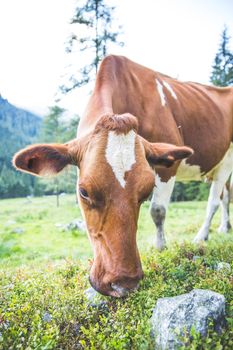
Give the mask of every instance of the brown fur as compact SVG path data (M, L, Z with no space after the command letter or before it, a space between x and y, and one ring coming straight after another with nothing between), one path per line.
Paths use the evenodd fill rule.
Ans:
M68 147L58 144L50 144L52 145L44 144L39 144L37 145L30 146L16 153L13 159L13 164L16 168L28 173L32 173L39 176L43 169L47 171L47 173L56 173L60 172L65 166L72 163L71 157L68 152Z
M128 113L124 113L126 114L118 115L110 115L108 114L101 117L98 121L95 127L95 132L97 133L101 131L102 133L103 129L104 129L108 131L114 131L118 134L123 133L123 134L127 134L130 130L135 130L133 131L137 132L138 126L138 122L136 118L130 114Z
M185 145L191 147L194 151L193 156L189 158L188 163L192 165L199 165L202 173L207 173L220 162L233 139L233 88L217 88L190 82L184 83L155 71L142 66L123 57L117 56L109 56L103 60L99 70L94 91L80 124L78 135L82 135L88 125L89 129L94 128L100 117L107 110L114 114L132 113L138 119L138 134L150 142L164 142L179 145ZM155 82L156 78L160 82L165 81L171 85L177 96L177 101L173 98L168 90L164 87L167 104L162 106Z

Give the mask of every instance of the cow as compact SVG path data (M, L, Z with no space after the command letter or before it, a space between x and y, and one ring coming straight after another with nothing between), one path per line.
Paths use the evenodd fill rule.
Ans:
M205 177L212 181L207 207L206 218L195 239L196 243L207 239L212 218L220 203L222 190L232 170L233 149L231 145L233 134L233 87L219 88L191 82L181 82L168 76L152 70L121 56L110 55L103 60L98 71L94 89L78 128L77 138L64 144L39 144L30 146L20 151L14 156L13 163L16 168L27 173L41 176L58 173L69 164L79 167L79 179L77 185L77 194L81 210L87 226L89 236L94 252L94 259L90 272L90 283L99 293L116 297L122 297L135 290L143 276L141 263L136 241L137 224L140 206L152 194L150 213L157 229L156 246L161 250L165 247L164 221L175 180L199 180ZM223 199L223 231L227 230L226 223L229 219L226 205Z

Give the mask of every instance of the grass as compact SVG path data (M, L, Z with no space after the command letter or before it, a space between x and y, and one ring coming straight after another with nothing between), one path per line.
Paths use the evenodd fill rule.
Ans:
M77 218L81 218L81 213L75 201L75 195L62 196L60 207L56 208L56 199L52 196L33 198L30 201L24 198L0 200L0 267L8 268L20 266L24 264L29 265L38 264L65 259L87 259L92 257L92 252L90 244L86 234L78 231L72 232L64 232L54 225L59 224L66 224ZM184 240L191 241L203 221L205 213L205 202L183 202L171 204L166 224L168 243L177 242L181 242ZM140 251L153 244L155 237L155 227L149 213L149 204L145 203L141 209L138 227L138 242ZM212 225L214 233L216 231L219 221L219 214L217 214ZM24 229L22 234L13 233L16 228Z
M25 264L33 265L34 263L39 264L46 261L59 261L66 258L81 259L86 258L91 256L91 251L88 239L86 233L77 232L64 232L55 226L57 224L66 224L77 218L81 218L79 210L75 202L75 196L65 196L61 198L61 206L57 209L55 198L51 196L39 198L33 198L30 202L24 198L5 200L0 201L0 221L2 224L0 230L1 247L0 250L0 266L9 267L16 267ZM13 232L18 228L25 230L21 235Z
M93 257L87 234L76 231L63 233L55 224L65 224L76 218L81 218L74 196L65 196L61 198L61 207L55 208L55 197L32 198L30 203L27 199L0 200L0 349L139 349L152 349L154 345L150 335L150 318L157 299L161 297L178 295L196 288L207 288L225 295L227 302L227 325L224 333L220 337L211 328L207 338L203 341L197 334L188 345L188 349L233 349L233 303L233 280L231 272L214 270L216 263L222 261L230 262L233 270L233 234L221 235L216 232L219 221L219 213L214 219L209 243L198 247L189 243L195 235L203 220L205 213L205 202L171 203L166 228L169 246L166 251L159 253L152 247L155 229L148 210L148 202L144 205L141 211L138 228L138 240L145 276L137 292L122 301L100 296L102 303L89 304L84 292L89 286L87 277L89 268L88 259ZM23 233L14 233L16 228L23 229ZM194 254L201 257L193 261Z

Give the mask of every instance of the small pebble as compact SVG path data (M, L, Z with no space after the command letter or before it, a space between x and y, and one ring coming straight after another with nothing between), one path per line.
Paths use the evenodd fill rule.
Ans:
M93 302L95 298L98 294L96 290L92 287L89 288L84 291L84 293L86 297L89 302Z
M231 265L229 263L223 262L219 262L216 267L216 270L219 271L223 270L230 271L231 271Z
M52 315L47 312L45 312L42 319L43 319L43 321L48 323L52 321Z
M201 256L196 255L194 256L193 256L192 260L195 261L199 260L200 258L201 260Z
M15 234L21 234L25 232L26 231L22 228L18 227L17 229L17 227L13 229L12 230L11 232Z

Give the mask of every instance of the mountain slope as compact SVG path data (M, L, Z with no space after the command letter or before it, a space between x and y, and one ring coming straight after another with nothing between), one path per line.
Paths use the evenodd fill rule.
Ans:
M28 194L33 183L32 178L16 172L11 165L11 160L14 153L26 145L36 141L39 133L42 122L42 119L38 116L32 113L16 107L0 96L0 172L0 198L11 197Z

